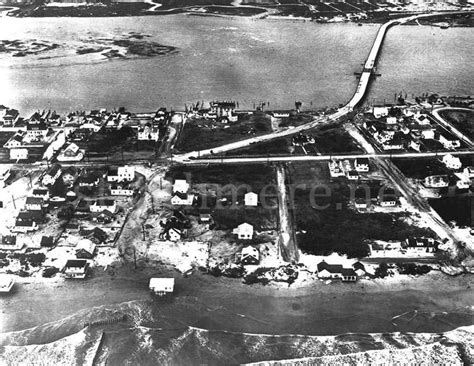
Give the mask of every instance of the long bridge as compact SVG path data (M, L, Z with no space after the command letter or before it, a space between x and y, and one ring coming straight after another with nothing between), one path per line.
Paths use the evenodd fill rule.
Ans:
M227 144L210 149L201 150L174 156L174 161L188 164L193 162L190 159L196 159L202 156L217 154L246 147L256 143L265 142L295 134L310 129L314 128L319 125L332 122L346 115L350 112L363 100L367 93L371 82L379 54L380 54L384 39L387 32L390 27L397 24L403 24L416 19L438 16L446 14L441 12L431 13L414 15L398 19L391 20L383 24L379 29L364 66L363 71L360 76L357 88L351 100L344 106L340 108L334 113L328 116L317 117L305 124L294 128L268 134L239 141ZM457 14L472 13L469 11L461 11L457 12L449 12L449 14ZM293 155L292 159L296 159Z

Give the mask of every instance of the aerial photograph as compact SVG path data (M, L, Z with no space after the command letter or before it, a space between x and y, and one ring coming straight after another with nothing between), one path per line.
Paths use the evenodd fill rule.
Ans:
M474 365L474 25L474 0L0 0L0 366L59 365L281 366L286 365Z

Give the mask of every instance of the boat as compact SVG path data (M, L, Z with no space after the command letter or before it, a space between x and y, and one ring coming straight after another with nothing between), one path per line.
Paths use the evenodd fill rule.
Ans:
M0 293L9 293L11 290L14 284L14 280L9 276L5 275L0 275Z

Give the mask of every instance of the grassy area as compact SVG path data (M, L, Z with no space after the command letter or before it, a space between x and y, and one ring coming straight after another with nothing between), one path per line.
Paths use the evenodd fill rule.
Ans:
M347 207L349 191L346 185L342 184L338 186L332 185L332 193L330 197L318 197L315 201L320 207L328 205L325 209L317 209L313 208L309 198L311 193L307 190L297 191L295 197L295 208L294 212L297 229L302 231L298 236L298 244L302 251L317 255L327 255L333 252L346 254L350 257L364 257L368 255L368 248L365 239L384 240L403 240L410 236L426 236L435 237L435 233L431 230L412 226L404 221L404 214L368 213L362 214L352 210Z
M449 197L438 199L433 199L429 200L429 203L446 222L455 221L457 225L462 226L470 226L474 225L474 220L473 213L471 208L474 207L474 199L471 195L470 197Z
M253 136L270 133L271 129L270 119L262 113L251 115L240 115L238 122L226 124L202 119L196 119L190 120L186 123L182 132L176 145L177 150L186 152L207 149L217 146L249 138Z
M363 152L360 148L348 133L341 127L334 128L328 125L328 129L324 128L318 129L315 133L311 134L314 136L316 148L322 153L332 153L355 152Z
M450 123L457 129L471 139L474 139L474 111L466 111L448 110L444 110L439 113L441 117Z
M429 158L425 159L394 159L393 161L396 166L404 173L404 175L410 178L422 179L428 176L434 175L438 175L447 174L450 172L444 165L441 161L435 158Z
M264 165L225 165L221 166L195 167L174 166L167 173L165 178L172 182L176 179L189 175L191 179L192 184L215 184L223 186L231 184L237 186L246 184L252 187L252 191L256 192L260 190L265 186L275 181L275 173L272 167Z
M217 209L212 211L212 217L216 224L216 229L225 230L236 228L240 223L246 222L254 226L254 230L274 230L277 228L278 218L277 219L278 209L266 209L261 207L251 208L239 207L238 209L232 208L225 208Z
M112 3L105 6L92 5L82 6L60 7L47 7L41 6L33 10L29 15L33 17L96 17L129 16L140 15L144 15L146 14L145 10L149 9L152 5L144 3Z

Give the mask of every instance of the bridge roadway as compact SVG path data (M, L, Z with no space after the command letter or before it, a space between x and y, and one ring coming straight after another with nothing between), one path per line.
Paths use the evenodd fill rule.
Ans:
M392 26L396 24L402 24L417 19L442 15L443 13L438 12L434 13L420 14L398 19L395 19L383 24L379 29L364 66L364 70L361 74L357 88L352 98L346 105L339 109L334 113L328 116L317 117L310 122L294 128L268 134L239 141L220 146L214 148L177 155L172 158L177 162L188 162L190 158L199 158L206 155L211 155L246 147L256 143L265 142L295 134L315 127L321 124L329 123L338 119L352 111L363 99L368 91L368 89L377 60L377 58L380 52L386 32ZM454 14L471 13L467 11L461 11L457 12L451 12L448 14Z
M208 158L192 159L181 161L179 162L188 165L198 165L221 164L242 164L280 162L294 162L298 161L302 162L309 161L329 161L333 159L341 160L342 159L369 158L389 159L408 158L419 158L440 157L446 154L459 155L474 155L474 151L470 150L462 150L460 151L439 152L411 153L378 153L342 154L336 154L316 155L312 156L308 155L268 156L257 156L253 157L249 156L237 157Z

